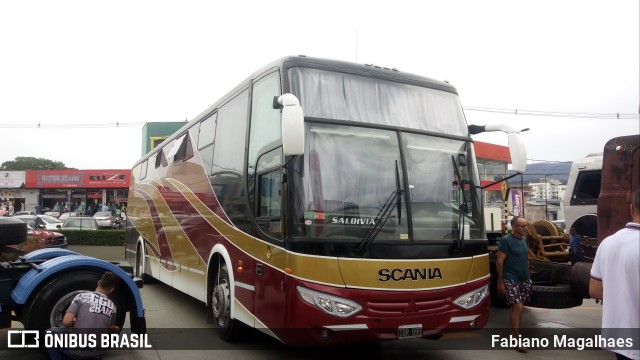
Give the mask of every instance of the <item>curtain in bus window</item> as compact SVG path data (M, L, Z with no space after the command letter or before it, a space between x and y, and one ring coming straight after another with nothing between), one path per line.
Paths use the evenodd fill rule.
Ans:
M289 70L292 91L300 100L305 116L332 119L346 120L403 127L462 136L468 135L467 126L456 94L424 87L348 74L305 68L293 68Z
M396 188L395 175L395 165L399 158L397 143L397 138L394 133L347 127L328 127L314 126L307 134L308 153L310 157L305 173L309 174L309 184L306 199L313 199L314 204L310 210L329 210L335 204L341 205L346 202L357 204L361 207L371 206L376 208L386 200L392 190Z
M306 116L345 120L349 119L349 115L344 97L343 96L344 92L343 79L339 74L311 69L297 68L292 68L289 72L291 79L292 92L299 98L302 107Z

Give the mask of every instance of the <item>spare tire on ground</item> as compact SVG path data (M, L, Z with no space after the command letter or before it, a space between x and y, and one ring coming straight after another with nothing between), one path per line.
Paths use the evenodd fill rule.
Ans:
M526 306L551 309L561 309L574 307L582 305L583 299L574 292L570 284L563 283L559 283L555 285L533 285L533 291L530 302L526 304Z

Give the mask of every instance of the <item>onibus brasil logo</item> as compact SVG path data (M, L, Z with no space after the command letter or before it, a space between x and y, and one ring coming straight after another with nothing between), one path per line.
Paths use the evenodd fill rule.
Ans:
M43 345L47 348L94 348L98 346L105 348L136 349L148 349L152 347L149 341L148 334L100 334L86 333L82 334L69 332L65 333L54 333L50 331L46 331L43 336L44 340ZM38 348L41 344L41 335L39 330L8 330L7 347L20 349L27 348Z

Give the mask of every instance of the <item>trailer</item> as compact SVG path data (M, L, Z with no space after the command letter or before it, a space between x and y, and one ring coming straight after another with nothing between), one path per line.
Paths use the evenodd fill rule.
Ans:
M98 281L104 272L111 271L122 279L110 297L118 307L114 323L122 329L127 313L129 313L131 331L135 333L146 333L146 324L143 305L139 289L142 285L142 280L132 276L130 267L83 255L66 249L52 248L41 249L25 254L14 246L25 242L27 237L27 224L11 217L0 217L0 253L17 253L21 255L14 261L0 262L0 328L10 328L13 321L21 322L26 330L42 330L61 326L63 316L74 297L81 292L95 290Z
M587 224L589 228L595 228L588 233L597 234L597 239L593 239L593 245L598 244L607 237L623 227L631 218L628 205L632 194L640 187L640 135L630 135L611 139L604 146L601 165L601 172L595 167L589 170L589 177L597 180L595 185L587 183L588 178L569 181L573 188L591 189L591 194L595 194L597 215L589 215L586 220L581 217L569 225L578 227ZM535 286L529 306L545 308L567 308L581 305L583 299L590 298L588 290L591 266L590 262L578 262L574 264L556 262L552 259L542 260L532 260L530 255L530 263L534 269L533 274L538 275L541 282L546 283L539 286ZM592 195L586 195L574 196L575 191L571 190L570 195L572 199L584 199ZM578 205L577 200L570 205Z

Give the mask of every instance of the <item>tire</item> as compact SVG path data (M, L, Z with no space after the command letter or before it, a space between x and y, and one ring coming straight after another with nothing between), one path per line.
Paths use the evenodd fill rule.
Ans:
M545 286L533 285L533 291L530 302L526 304L526 306L551 309L561 309L574 307L582 305L582 298L576 295L573 291L570 284L557 284L559 285Z
M53 327L60 327L64 313L75 296L80 293L86 291L94 291L100 278L100 274L84 270L80 270L72 273L66 273L56 277L41 288L29 302L24 313L24 317L23 321L25 329L44 330ZM126 309L124 295L118 287L110 297L116 306L115 324L122 329L126 315Z
M219 275L215 277L210 291L212 317L214 324L221 339L230 342L236 338L237 328L238 327L235 320L231 318L230 312L231 302L231 286L226 265L223 265L220 269Z
M0 217L0 245L17 245L22 243L26 241L27 235L27 227L26 223L20 220L15 218L5 217Z

